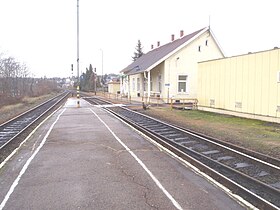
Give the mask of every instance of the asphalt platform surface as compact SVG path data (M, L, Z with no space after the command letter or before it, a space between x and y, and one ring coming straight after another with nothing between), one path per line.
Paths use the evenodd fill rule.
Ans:
M28 209L115 209L204 209L225 209L237 210L245 208L219 188L208 181L152 143L147 139L99 107L90 105L80 98L80 108L77 108L77 99L71 97L59 110L41 125L21 147L12 158L3 164L0 170L0 209L19 209L23 210Z

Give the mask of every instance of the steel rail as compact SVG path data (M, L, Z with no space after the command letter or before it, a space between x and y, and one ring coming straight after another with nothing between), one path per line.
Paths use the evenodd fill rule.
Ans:
M235 153L236 156L240 157L240 154L243 158L250 159L253 163L263 164L267 167L271 167L274 173L280 174L278 165L273 165L273 163L266 163L265 161L268 157L259 160L258 158L249 156L251 154L246 154L236 150L236 148L231 148L227 145L222 144L221 142L213 141L205 137L166 123L123 107L113 107L109 108L104 106L105 109L147 135L176 154L180 157L186 160L213 178L227 187L235 193L239 195L246 200L252 203L260 209L280 209L280 193L279 189L250 176L216 160L207 156L208 155L196 151L192 148L189 148L180 143L184 142L184 137L179 137L181 132L187 133L192 139L197 138L207 142L207 144L213 144L218 147L229 150L231 153ZM98 102L93 97L91 100L98 104ZM276 163L279 160L275 159ZM177 135L177 141L175 141Z
M25 112L0 125L0 131L4 134L9 132L13 133L10 138L8 135L6 135L2 137L3 139L1 143L0 150L0 151L6 147L11 141L17 137L32 125L43 116L51 109L55 106L66 97L69 95L69 92L63 92L63 93L48 100Z

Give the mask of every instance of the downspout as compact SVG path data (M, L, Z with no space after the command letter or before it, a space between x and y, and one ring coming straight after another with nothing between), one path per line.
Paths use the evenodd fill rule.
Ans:
M147 79L148 79L145 73L147 71L144 71L143 74L144 74L144 78Z

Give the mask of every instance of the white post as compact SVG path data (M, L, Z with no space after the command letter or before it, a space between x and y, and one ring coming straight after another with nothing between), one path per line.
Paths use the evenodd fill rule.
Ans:
M148 71L148 101L150 99L151 91L151 77L150 79L151 74L150 76L150 71Z
M123 75L121 75L120 78L120 94L123 95Z
M127 78L128 90L128 100L130 97L130 76L128 74Z

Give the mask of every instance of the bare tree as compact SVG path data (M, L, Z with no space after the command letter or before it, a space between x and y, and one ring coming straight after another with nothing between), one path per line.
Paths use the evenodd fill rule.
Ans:
M28 70L25 64L22 64L15 59L16 58L9 56L5 56L2 52L0 55L0 102L2 101L0 104L3 104L3 99L5 100L5 103L9 103L9 101L17 100L19 98L24 97L27 93L26 89L27 91L28 81L27 83Z
M21 63L14 58L10 56L6 56L2 53L0 53L0 106L3 105L12 103L17 102L26 96L32 96L30 97L37 96L47 94L58 90L57 82L53 79L41 78L42 79L31 77L27 67L25 64Z

